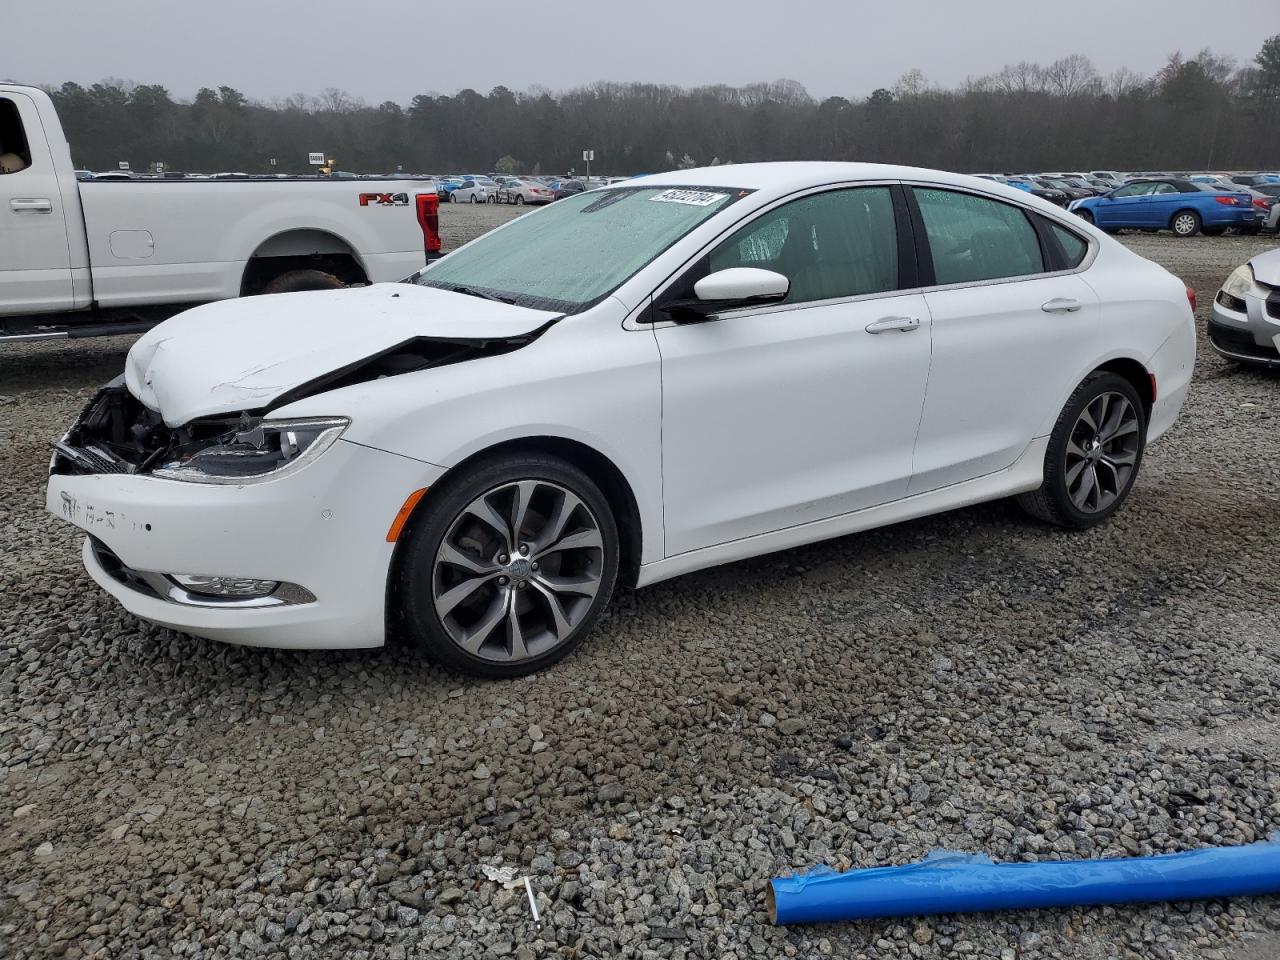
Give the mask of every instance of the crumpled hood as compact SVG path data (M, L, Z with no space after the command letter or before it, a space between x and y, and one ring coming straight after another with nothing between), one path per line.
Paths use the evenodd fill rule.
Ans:
M1272 287L1280 288L1280 246L1251 258L1249 263L1253 270L1256 280L1260 283Z
M127 388L141 403L160 414L168 426L181 426L194 418L266 407L289 390L418 337L453 339L498 339L531 333L559 315L413 284L389 283L354 289L280 294L222 301L194 308L172 317L143 335L128 352L125 375Z

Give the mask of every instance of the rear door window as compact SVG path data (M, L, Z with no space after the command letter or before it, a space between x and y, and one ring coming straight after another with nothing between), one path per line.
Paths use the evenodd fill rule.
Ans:
M937 286L1034 275L1045 272L1044 258L1036 231L1025 213L1013 205L971 194L948 190L918 187L913 190L924 226Z

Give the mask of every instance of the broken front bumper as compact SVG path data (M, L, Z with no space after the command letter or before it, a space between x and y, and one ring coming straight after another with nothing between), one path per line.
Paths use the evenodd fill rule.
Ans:
M394 544L386 542L387 531L409 493L432 483L443 470L431 465L341 440L307 467L281 479L242 485L213 485L170 480L135 474L51 474L45 503L50 512L86 531L95 541L84 544L84 565L96 582L136 616L199 636L244 645L295 648L345 648L378 646L384 642L387 577ZM257 602L218 599L209 603L164 589L169 577L180 574L281 581L281 588Z

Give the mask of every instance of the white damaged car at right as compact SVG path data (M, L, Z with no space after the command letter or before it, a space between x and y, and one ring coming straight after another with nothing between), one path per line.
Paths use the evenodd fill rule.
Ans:
M1258 255L1232 272L1214 299L1212 315L1208 322L1208 334L1211 345L1222 356L1242 364L1280 369L1280 247Z

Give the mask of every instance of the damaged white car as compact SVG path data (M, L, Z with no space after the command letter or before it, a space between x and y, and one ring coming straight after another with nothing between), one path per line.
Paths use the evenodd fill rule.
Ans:
M681 171L582 194L513 221L433 263L405 283L216 303L181 314L144 335L129 353L125 374L95 396L54 450L47 507L87 532L83 559L92 577L136 615L198 635L239 643L302 648L378 646L393 628L456 670L495 677L527 673L565 656L597 623L617 584L644 585L699 568L1013 494L1037 517L1083 529L1113 514L1131 491L1146 447L1175 421L1191 379L1196 339L1188 292L1176 278L1051 204L993 182L907 167L783 162Z

